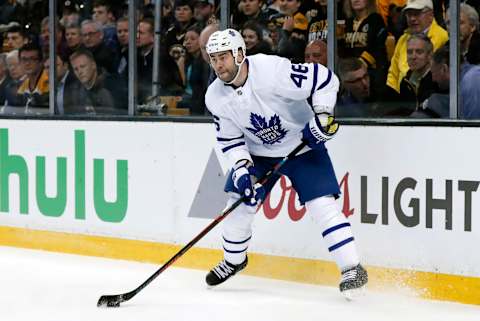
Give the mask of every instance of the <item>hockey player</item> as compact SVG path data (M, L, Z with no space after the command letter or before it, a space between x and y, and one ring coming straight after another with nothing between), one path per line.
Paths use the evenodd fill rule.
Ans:
M309 215L313 215L320 226L319 234L321 233L334 260L342 272L340 291L347 295L352 290L360 288L368 282L367 272L360 264L350 225L337 206L335 199L340 192L332 164L324 144L336 134L338 126L332 115L339 86L338 78L329 70L319 64L292 64L289 60L276 56L259 54L245 57L246 48L242 36L236 30L226 29L212 34L207 42L206 49L217 78L208 88L205 99L207 107L213 115L217 133L217 143L233 166L226 183L225 191L229 193L229 206L241 197L246 197L245 201L223 221L223 239L224 259L207 274L206 281L209 286L219 285L248 265L247 249L252 236L251 227L257 205L271 190L279 176L262 186L255 185L255 177L260 177L275 164L304 140L308 145L294 158L288 161L280 170L281 174L286 175L298 193L300 202L305 205Z

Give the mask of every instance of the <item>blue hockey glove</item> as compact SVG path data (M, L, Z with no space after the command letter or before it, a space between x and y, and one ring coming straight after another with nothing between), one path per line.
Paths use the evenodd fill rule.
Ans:
M258 183L255 184L256 179L255 175L256 171L252 163L248 160L244 159L237 162L233 168L233 172L232 177L234 185L242 197L245 197L245 204L252 206L257 205L257 201L263 199L265 195L265 191L262 185Z
M337 132L339 128L339 124L335 121L334 117L326 113L321 113L315 115L305 126L303 130L302 129L303 140L306 141L308 146L313 149L318 148L323 148L323 143L331 139Z

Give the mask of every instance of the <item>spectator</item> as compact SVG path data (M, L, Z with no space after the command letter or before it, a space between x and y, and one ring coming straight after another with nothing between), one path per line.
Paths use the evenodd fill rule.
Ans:
M84 20L81 25L81 28L83 44L88 50L92 52L94 58L98 66L104 68L107 72L112 73L116 73L118 65L118 58L117 54L107 47L103 41L104 34L103 33L103 27L97 22L90 20Z
M460 86L459 94L460 100L459 113L459 117L465 119L480 119L480 85L480 66L469 64L468 62L462 61L460 68ZM433 54L432 65L431 69L433 81L437 83L440 89L444 92L449 91L450 80L449 57L449 50L448 46L444 46ZM430 111L435 111L438 116L448 116L449 100L448 95L444 95L442 100L436 99L434 104L432 100L433 94L424 105L423 108Z
M168 29L174 24L175 20L175 18L173 12L173 0L166 0L162 1L162 7L161 12L162 10L161 25L162 35L165 34Z
M137 58L138 86L139 103L143 104L152 94L153 58L154 32L154 21L150 18L144 18L139 24L137 28L137 47L138 51ZM162 90L162 94L169 95L175 95L180 94L183 90L183 83L180 77L179 71L172 57L166 53L164 48L161 48L159 61L160 67L159 79Z
M238 12L232 16L233 24L235 26L239 29L248 21L256 21L262 28L266 28L268 21L268 17L266 12L262 11L263 1L261 0L240 0L238 3Z
M306 46L305 51L305 62L308 63L314 63L321 64L325 66L327 66L327 46L325 42L321 40L313 40Z
M153 61L154 30L154 21L150 18L145 18L139 22L137 29L137 35L136 44L138 49L137 58L138 91L139 103L143 104L152 94L152 83Z
M77 5L75 4L71 1L66 1L65 0L64 5L62 12L62 19L61 17L60 22L63 26L72 25L80 25L80 16Z
M25 25L28 21L28 12L24 4L20 3L20 1L13 1L1 1L0 8L0 24L7 24L12 21L18 21L21 25Z
M437 85L433 82L430 68L431 66L431 59L433 52L433 46L429 38L424 33L411 35L407 41L407 61L409 66L409 70L406 75L402 80L400 86L400 92L397 101L405 102L400 110L395 114L398 116L407 116L420 107L423 102L433 93L438 91ZM396 97L393 93L392 97Z
M342 86L342 90L335 109L335 115L339 117L366 117L375 115L377 106L373 103L375 100L371 89L370 78L365 64L358 58L346 58L339 62L339 75Z
M128 45L129 35L128 28L129 24L128 17L123 17L118 19L116 25L117 32L117 36L119 43L119 48L120 58L118 67L117 72L118 74L128 76Z
M471 6L462 2L460 5L460 14L459 33L460 47L461 53L468 62L472 64L480 64L480 44L479 21L479 15L477 11ZM446 22L448 28L450 20L449 13L447 10Z
M10 76L11 80L6 86L5 90L6 104L10 106L20 106L20 100L17 94L18 89L23 81L25 77L25 73L21 64L20 63L18 50L13 50L6 54L6 60L8 72Z
M306 45L306 34L308 26L308 20L299 10L301 6L301 0L294 0L290 1L280 2L280 9L285 15L282 29L280 33L278 48L278 54L291 60L296 63L301 63L304 59L304 52Z
M103 41L105 45L113 51L117 51L119 46L117 37L117 33L115 23L115 17L110 6L106 0L95 0L93 4L93 9L92 20L99 23L103 28Z
M56 55L56 84L57 90L55 104L55 114L65 114L65 110L70 111L75 108L73 106L78 103L74 100L76 92L81 90L81 85L79 81L75 76L70 70L68 60L66 60L59 55ZM51 59L47 58L44 63L44 67L47 73L50 66L50 60Z
M74 100L76 103L69 111L66 107L64 111L67 114L73 114L84 113L97 114L126 113L126 97L125 92L118 82L116 78L109 74L102 67L98 68L94 58L90 51L82 49L73 53L70 57L70 61L73 70L76 76L82 85L80 90L75 91L75 96Z
M327 41L327 0L320 0L318 1L313 1L312 7L307 13L307 18L309 19L308 32L308 41L310 42L314 40L322 40ZM342 10L338 10L339 13Z
M206 44L210 36L210 35L219 30L219 25L217 24L210 24L205 27L200 34L199 41L199 43L203 60L207 63L209 67L208 72L209 73L208 78L208 82L209 84L213 82L215 80L216 76L213 70L210 65L210 58L207 53L206 50Z
M23 28L19 26L15 26L11 28L6 32L6 40L7 48L4 48L4 51L10 51L15 49L19 49L24 45L30 42L27 34Z
M381 15L383 19L385 24L387 24L389 15L390 15L390 11L393 6L397 7L401 7L405 6L406 2L406 0L377 0L376 3L377 8L377 12Z
M263 39L263 31L261 27L257 22L253 21L247 21L244 25L242 29L242 35L246 45L246 55L252 55L260 53L265 54L272 54L272 49L269 43Z
M315 40L322 40L327 42L328 27L327 16L327 0L305 0L304 6L306 11L305 15L309 21L308 26L308 42ZM337 12L337 17L336 36L337 40L341 40L344 36L345 19L343 10L341 10L343 0L336 0L338 9Z
M442 28L446 28L446 25L444 19L445 13L445 9L448 8L449 2L451 0L433 0L433 5L434 17L436 21Z
M387 35L386 27L382 18L376 11L376 4L375 0L348 0L344 2L344 12L346 17L345 26L345 35L343 40L339 41L339 56L344 58L349 57L358 57L367 65L370 76L375 87L379 89L385 86L388 63L385 42Z
M6 96L6 90L7 86L10 82L10 78L8 72L7 64L6 59L6 55L7 54L4 53L0 54L0 106L2 106L5 104Z
M277 13L269 18L267 25L267 30L269 38L270 38L273 52L277 53L278 51L278 47L280 39L280 33L281 33L284 20L283 15L282 18L278 18Z
M42 53L45 57L49 55L49 39L50 35L49 26L49 18L48 16L41 20L40 42ZM64 29L62 25L56 19L56 39L55 37L56 45L56 54L67 55L67 48L66 43L64 40Z
M74 23L70 24L65 25L65 36L67 49L66 52L66 56L69 57L74 51L78 50L82 46L81 29L79 25Z
M18 89L17 93L20 105L28 107L48 107L49 101L49 91L48 74L44 69L42 60L43 58L41 49L35 45L31 44L27 44L19 50L19 54L20 62L25 72L26 77Z
M183 44L185 34L188 28L192 26L196 22L193 18L193 6L189 0L176 0L174 10L175 21L173 26L166 31L165 38L165 47L170 51L170 47L176 44Z
M408 70L408 66L406 54L406 42L410 34L417 33L426 33L433 45L435 50L437 49L447 42L448 38L448 33L436 23L433 14L433 5L431 0L409 0L406 7L402 10L406 14L408 28L397 42L388 73L387 80L387 85L399 93L400 87L400 82L406 74Z
M194 17L197 23L201 25L201 26L205 26L209 23L208 22L212 17L215 18L215 1L213 0L196 0L194 3Z
M180 59L185 59L184 67L184 71L180 73L184 75L185 93L179 107L188 107L192 115L205 115L205 104L204 99L208 84L208 69L209 67L202 58L199 39L201 31L200 26L194 25L187 32L185 36L184 45L187 54Z
M393 46L403 34L407 27L407 23L406 18L402 10L405 6L407 0L397 0L391 2L389 6L388 14L387 19L387 29L389 36L393 36ZM389 54L390 60L394 50L390 50L393 52ZM392 0L383 0L385 2Z

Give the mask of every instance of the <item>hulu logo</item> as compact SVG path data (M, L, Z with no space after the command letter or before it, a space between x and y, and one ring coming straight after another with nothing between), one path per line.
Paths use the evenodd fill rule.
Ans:
M116 200L112 202L105 200L105 172L104 159L93 159L93 195L94 207L97 215L102 221L115 223L120 222L125 218L128 205L128 160L116 160ZM26 161L21 155L9 155L9 138L8 129L2 128L0 132L0 212L9 212L9 196L10 192L9 175L16 174L19 178L19 188L20 214L29 214L29 170ZM49 217L59 217L64 214L67 202L67 157L56 157L56 194L53 198L46 195L46 182L55 182L54 178L47 180L45 161L45 156L36 156L35 167L35 173L36 201L39 209L42 214ZM75 148L74 157L74 174L73 181L75 200L75 218L79 220L85 220L86 216L85 167L86 162L85 155L85 131L76 129L74 139ZM49 173L49 177L53 177L53 173Z

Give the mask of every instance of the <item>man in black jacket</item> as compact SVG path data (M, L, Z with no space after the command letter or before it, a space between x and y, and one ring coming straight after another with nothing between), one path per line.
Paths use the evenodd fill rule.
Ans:
M425 100L433 93L438 91L438 86L432 81L432 74L430 70L431 66L431 60L433 52L433 44L424 33L411 35L407 41L407 62L409 66L409 70L406 75L401 81L400 86L400 93L398 101L405 102L404 108L406 113L398 116L406 116L420 107Z
M108 73L104 69L98 68L93 55L87 50L80 50L73 53L70 57L70 62L75 74L81 83L81 89L75 93L75 101L78 101L78 105L71 110L65 110L65 113L79 113L102 114L123 114L127 112L127 100L126 89L116 76Z
M81 29L83 44L93 55L98 66L104 68L108 72L113 74L117 72L118 64L118 54L104 44L103 38L104 40L104 35L102 27L99 23L91 20L84 20L81 25Z

